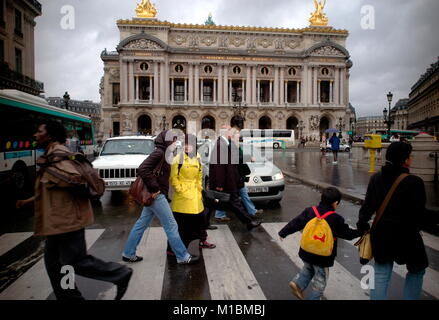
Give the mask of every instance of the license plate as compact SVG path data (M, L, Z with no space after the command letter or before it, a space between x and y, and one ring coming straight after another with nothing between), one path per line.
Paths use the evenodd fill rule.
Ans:
M131 185L131 182L133 181L107 181L106 184L106 186L127 186Z
M248 192L251 193L264 193L269 191L269 188L267 187L250 187L249 189L248 187Z

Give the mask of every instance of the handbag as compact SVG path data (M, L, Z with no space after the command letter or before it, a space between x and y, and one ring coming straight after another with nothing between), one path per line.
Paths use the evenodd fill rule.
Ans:
M211 208L218 210L227 210L229 206L230 196L230 194L213 190L204 190L203 192L203 196L204 204L206 207Z
M154 200L154 199L144 183L142 178L138 175L136 179L131 185L129 189L129 194L132 200L140 205L145 206L151 206ZM158 176L160 173L165 159L164 156L159 164L158 169L157 168L153 170L153 175Z
M360 264L365 264L369 262L369 261L373 259L373 254L372 250L370 230L369 229L354 245L358 247L360 260ZM404 178L408 176L408 174L401 174L396 180L387 194L384 200L379 209L376 213L375 217L373 221L371 229L375 227L382 216L388 204L396 189L399 184Z

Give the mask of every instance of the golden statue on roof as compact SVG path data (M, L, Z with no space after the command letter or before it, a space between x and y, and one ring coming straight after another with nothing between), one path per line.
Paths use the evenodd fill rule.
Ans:
M138 18L155 18L157 11L154 5L148 0L142 0L140 4L137 5L136 12Z
M324 8L326 4L326 0L314 0L314 4L316 9L314 13L311 13L311 16L309 20L311 24L311 26L327 26L328 24L328 19L326 15L323 11Z

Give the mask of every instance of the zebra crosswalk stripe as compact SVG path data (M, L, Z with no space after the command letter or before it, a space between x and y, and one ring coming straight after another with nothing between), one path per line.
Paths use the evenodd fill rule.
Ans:
M366 294L368 290L363 290L361 287L360 280L354 276L340 264L335 260L334 267L330 268L327 284L324 294L325 297L331 300L365 300L370 297ZM299 250L300 245L301 233L296 233L291 235L282 241L279 238L278 233L285 225L285 223L263 223L262 225L265 230L284 251L297 267L302 268L304 264L297 254Z
M219 225L217 230L209 231L209 239L218 246L213 250L204 250L203 254L208 281L212 300L266 300L265 296L236 241L228 226L224 225Z
M48 298L52 291L52 288L45 267L43 258L41 259L25 273L2 292L0 294L0 300L44 300ZM104 231L104 229L87 229L85 233L86 241L88 249L94 244Z
M19 233L7 233L0 236L0 256L4 254L19 244L32 236L34 234L31 232L21 232Z

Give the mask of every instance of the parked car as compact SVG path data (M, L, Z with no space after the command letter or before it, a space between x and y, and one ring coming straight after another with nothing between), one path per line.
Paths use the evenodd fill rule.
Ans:
M346 151L344 152L348 152L350 151L350 147L349 144L344 143L340 143L340 147L339 151L343 152ZM326 145L326 151L330 151L332 150L331 148L331 144L328 142ZM324 148L321 148L321 151L323 151L322 149Z
M271 161L262 156L260 149L254 146L241 144L244 154L244 159L252 173L245 178L245 184L249 191L249 196L253 202L268 201L276 203L280 202L283 196L283 192L285 188L285 181L282 171ZM212 141L208 140L198 141L198 153L200 154L203 167L204 186L208 188L209 168L210 155L213 147Z
M137 170L140 165L155 149L154 140L153 136L124 136L122 137L116 137L107 139L101 149L97 158L92 163L94 168L98 169L100 177L105 181L106 189L111 191L122 190L128 190L131 184L136 178Z

